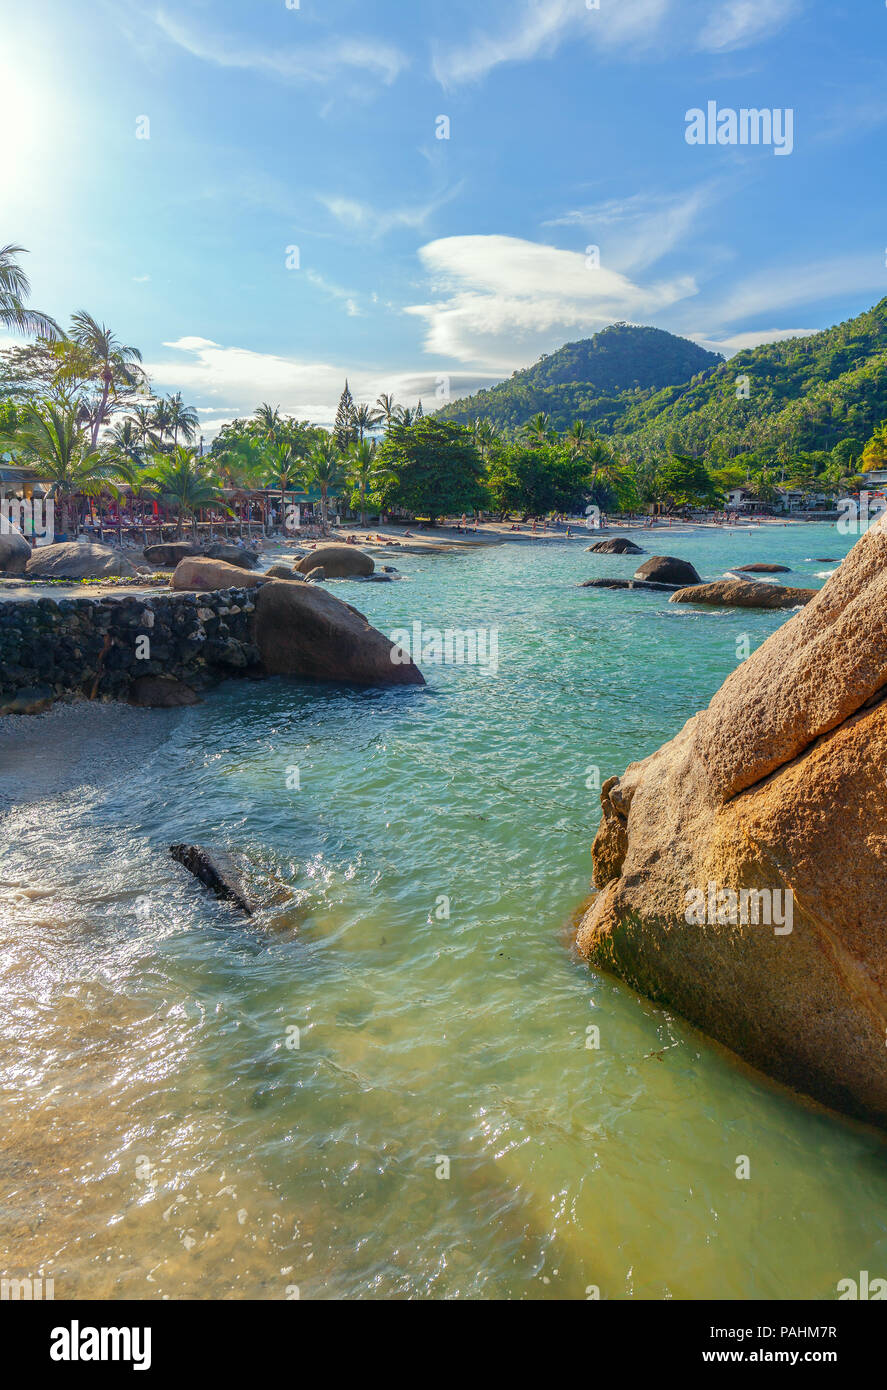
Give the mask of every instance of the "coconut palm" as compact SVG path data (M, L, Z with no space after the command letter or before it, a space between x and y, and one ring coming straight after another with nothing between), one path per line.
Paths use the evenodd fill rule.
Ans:
M150 417L152 436L156 443L157 449L161 452L165 450L164 436L172 431L172 413L168 399L158 398L153 404L150 410Z
M120 390L132 391L143 385L146 379L141 367L141 353L137 348L123 344L106 325L100 325L87 311L78 311L72 317L70 340L75 351L62 361L60 376L76 377L85 371L88 378L101 384L99 400L90 408L90 428L93 447L97 445L99 431L111 414L114 400Z
M565 437L571 456L575 457L585 452L589 444L593 440L593 436L588 426L584 420L577 418L566 432Z
M200 509L224 505L220 478L206 468L193 449L178 444L170 454L155 453L142 478L146 486L166 503L175 506L177 511L177 536L182 536L184 517L190 517L196 535L196 514Z
M366 404L362 404L355 409L354 422L358 430L358 442L363 443L366 433L375 429L383 418L383 413Z
M551 434L551 418L546 412L538 412L523 426L523 433L533 445L549 442Z
M395 474L377 459L377 441L364 441L351 446L347 457L348 481L360 491L360 523L363 528L367 524L366 501L367 492L375 492L385 483L394 480Z
M305 465L304 458L293 442L285 440L265 446L264 456L269 484L279 488L281 496L281 522L285 525L286 491L302 478Z
M30 294L30 281L16 259L27 252L23 247L13 244L0 247L0 326L21 334L33 334L39 337L55 341L63 339L64 333L50 316L27 307L25 302Z
M138 435L140 444L143 450L147 450L148 446L156 447L158 442L154 434L153 419L153 406L149 404L140 404L132 407L131 416Z
M324 528L328 525L328 496L331 489L335 493L346 481L341 455L334 437L325 433L312 446L305 463L305 477L307 482L318 487L321 493L321 515Z
M475 443L484 461L488 457L489 453L499 436L498 432L490 420L477 417L474 422L473 431Z
M253 413L253 417L258 423L260 427L260 436L266 443L276 443L283 424L280 414L280 406L274 407L267 403L262 403Z
M384 418L386 425L386 430L390 432L393 423L397 418L398 407L394 399L393 395L384 393L379 396L376 403L380 412L380 418Z
M170 422L167 430L172 433L174 449L178 444L180 434L185 444L190 444L199 430L199 416L197 411L194 407L185 405L180 392L168 397Z
M72 527L73 500L77 495L97 497L115 474L115 464L108 457L100 455L84 425L81 399L63 397L59 400L30 403L23 407L18 428L10 437L0 439L0 453L9 452L16 461L33 467L43 481L49 484L49 496L60 504L63 532L67 533Z

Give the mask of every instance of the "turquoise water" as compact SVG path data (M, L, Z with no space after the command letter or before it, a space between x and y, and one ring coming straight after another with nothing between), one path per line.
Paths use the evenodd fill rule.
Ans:
M882 1140L794 1097L751 1072L677 1018L582 964L571 953L571 920L590 890L590 847L599 813L596 784L673 735L737 664L737 642L759 643L785 615L668 606L667 595L577 589L580 578L633 573L637 559L587 555L584 541L397 559L404 583L333 587L386 631L407 626L499 628L499 672L468 666L427 667L428 689L362 692L281 682L227 684L195 709L163 713L83 705L0 729L2 856L0 860L0 983L7 1022L0 1065L2 1268L55 1276L56 1297L297 1297L584 1298L597 1287L602 1298L833 1298L839 1278L887 1274L887 1171ZM851 544L826 525L656 537L655 549L690 558L706 579L757 559L792 564L787 583L819 585L832 567L806 558L844 555ZM264 906L250 922L210 898L166 853L169 842L187 838L247 852ZM734 1177L739 1155L750 1158L750 1181ZM600 1049L585 1047L589 1026L599 1029Z

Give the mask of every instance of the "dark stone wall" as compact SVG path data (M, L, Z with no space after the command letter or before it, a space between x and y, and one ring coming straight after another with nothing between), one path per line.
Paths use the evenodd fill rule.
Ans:
M237 589L198 594L174 593L117 599L51 598L0 603L0 714L29 711L59 699L74 698L127 700L131 695L134 682L144 677L171 677L198 691L228 676L260 674L260 657L251 637L255 590Z

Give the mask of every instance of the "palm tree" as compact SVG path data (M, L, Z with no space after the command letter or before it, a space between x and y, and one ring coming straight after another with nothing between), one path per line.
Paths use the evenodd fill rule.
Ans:
M301 479L304 468L304 460L292 441L281 441L267 446L264 452L269 481L275 486L280 488L281 498L281 524L285 526L286 500L285 495L288 488L292 487L293 483Z
M72 317L71 341L76 349L75 357L83 360L70 362L62 368L62 374L79 372L85 362L89 378L101 382L101 394L98 402L89 414L93 448L97 445L99 430L110 414L112 401L119 389L133 390L144 384L145 376L140 367L141 353L137 348L123 344L106 325L100 325L87 311L77 311Z
M550 416L544 412L537 412L525 425L522 432L529 440L532 445L542 444L549 440L551 432L551 423Z
M115 472L115 464L106 457L102 457L83 428L82 403L79 398L63 398L59 400L30 403L24 407L18 429L10 436L0 440L0 452L9 452L14 458L35 466L42 480L50 484L50 497L61 503L62 529L65 534L71 529L72 501L78 495L94 497L99 495Z
M150 444L156 447L158 442L153 432L153 406L146 404L140 404L133 407L131 414L143 451Z
M150 416L152 437L156 442L157 447L160 452L164 452L164 436L172 431L172 413L168 399L158 398L151 407Z
M381 394L376 403L380 411L380 417L385 419L386 425L386 429L389 433L392 427L392 423L397 417L398 408L392 394Z
M375 429L383 417L383 413L366 404L362 404L355 409L354 422L358 430L358 442L363 443L365 434Z
M348 481L359 489L361 502L360 511L360 523L363 528L367 525L366 503L367 492L375 492L383 483L394 480L394 473L377 460L377 441L363 441L352 445L348 455Z
M45 339L56 341L64 338L64 333L50 316L26 307L25 301L30 294L30 281L18 263L17 257L28 252L23 247L13 244L0 247L0 325L9 330L23 334L32 334Z
M575 457L585 451L590 441L593 437L585 421L577 418L566 433L565 437L571 456Z
M324 530L328 523L328 495L331 488L334 492L344 484L345 476L342 466L342 458L334 437L325 433L313 444L306 461L305 477L308 482L319 487L321 494L321 509L322 521Z
M490 420L477 417L474 422L473 431L475 443L483 459L486 459L492 447L498 438L498 432Z
M185 443L190 444L199 428L199 415L195 408L184 404L180 392L168 397L170 420L169 429L173 437L173 448L177 447L180 432Z
M223 503L220 479L204 467L193 449L178 444L170 454L155 454L143 476L144 483L167 503L175 505L177 512L177 537L182 536L184 516L189 516L196 534L196 513L203 508L218 506Z
M253 412L253 417L260 425L260 436L266 443L276 443L282 427L282 423L279 406L273 407L267 403L263 403Z

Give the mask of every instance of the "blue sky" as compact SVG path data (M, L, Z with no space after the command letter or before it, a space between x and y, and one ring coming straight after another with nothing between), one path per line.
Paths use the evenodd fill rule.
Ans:
M881 190L887 106L883 77L887 8L877 0L600 0L596 10L581 0L302 0L298 9L281 0L0 1L0 115L4 150L0 239L26 245L35 305L62 319L83 306L141 348L158 390L179 390L200 408L206 433L265 399L300 417L328 423L346 373L359 400L389 389L405 402L467 393L615 320L654 324L724 350L823 327L859 312L887 293L887 227ZM688 145L685 115L713 99L719 107L793 110L794 149L780 158L770 146ZM449 139L436 139L441 115L449 118Z

